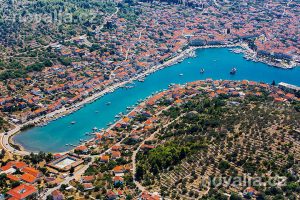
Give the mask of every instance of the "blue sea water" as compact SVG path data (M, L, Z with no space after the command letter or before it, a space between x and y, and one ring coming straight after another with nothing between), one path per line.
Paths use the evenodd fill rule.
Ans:
M156 72L147 77L144 82L135 82L135 87L131 89L119 89L99 99L77 111L67 116L51 122L47 126L41 127L36 127L22 132L14 137L15 142L22 145L28 151L62 152L73 148L64 144L79 144L79 139L90 139L84 133L91 132L93 127L102 128L106 128L108 123L114 120L114 116L121 112L126 112L126 107L134 105L138 100L143 99L155 92L167 88L170 83L184 83L207 78L229 80L246 80L261 81L270 84L273 80L277 83L283 81L291 84L300 85L300 66L294 69L286 70L269 66L265 64L245 60L242 54L236 54L231 52L225 48L214 48L210 49L198 49L196 52L197 57L185 59L183 62ZM239 69L235 75L228 74L233 66ZM200 74L199 72L201 68L205 68L205 74ZM72 125L69 123L76 120L76 124ZM107 101L112 103L106 106ZM183 76L179 76L182 72Z

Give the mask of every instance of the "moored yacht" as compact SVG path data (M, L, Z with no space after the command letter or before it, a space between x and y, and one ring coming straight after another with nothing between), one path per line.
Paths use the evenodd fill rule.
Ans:
M232 75L236 74L237 70L235 67L231 69L230 74Z

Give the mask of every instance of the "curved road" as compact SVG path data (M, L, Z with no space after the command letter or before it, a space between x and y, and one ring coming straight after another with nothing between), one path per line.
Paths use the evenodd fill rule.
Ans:
M89 166L93 164L93 163L96 159L96 158L100 157L104 155L110 151L111 151L112 147L116 145L120 145L129 135L128 133L123 139L116 143L106 150L100 154L99 155L89 156L92 158L90 162L80 169L73 174L72 176L68 175L63 182L62 182L55 187L47 190L46 192L40 194L41 198L45 200L46 200L47 196L51 194L54 191L58 189L64 184L68 184L71 180L75 179L75 177L79 177L87 170Z
M15 128L7 132L0 135L0 143L4 150L16 155L22 155L20 156L28 155L32 153L25 150L18 150L13 147L9 142L10 137L11 137L19 132L21 128L29 124L33 124L40 121L42 119L47 119L55 117L55 116L67 111L67 110L64 106L63 108L50 113L47 115L39 117L33 120L27 122L23 124L19 125L12 123L15 127ZM115 84L114 86L109 87L102 91L96 94L89 97L68 109L69 110L70 110L75 107L77 107L84 104L88 102L90 102L107 93L113 91L114 89L119 87L125 84L130 81L126 81L124 82ZM120 11L118 7L116 7L116 11L106 18L104 21L98 29L99 31L103 28L105 23L109 20ZM141 75L136 77L137 80Z

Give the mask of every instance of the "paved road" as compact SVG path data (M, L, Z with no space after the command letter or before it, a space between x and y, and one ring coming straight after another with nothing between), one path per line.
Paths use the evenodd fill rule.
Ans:
M76 178L74 177L80 177L89 167L90 166L95 162L96 158L98 158L106 154L110 151L111 151L112 146L100 154L99 155L89 156L92 158L90 162L75 172L74 172L73 176L68 175L65 179L65 180L55 187L47 190L47 192L45 192L40 195L42 199L46 199L48 195L49 195L55 190L59 189L63 184L67 184L74 179ZM120 145L129 135L128 133L123 139L111 146Z
M40 195L41 198L45 200L46 200L47 196L51 194L54 191L60 189L60 188L63 184L67 184L78 176L81 176L95 160L95 157L92 157L92 158L91 162L90 162L74 173L73 176L68 175L65 179L64 181L63 181L55 187L47 190L46 192L42 192Z
M1 139L1 145L5 151L11 152L11 153L19 155L27 155L30 153L25 151L20 151L16 149L9 144L9 138L16 133L20 131L20 126L16 126L15 128L11 130L6 133L2 133L1 136L0 141Z
M35 119L27 122L21 125L11 123L15 128L11 130L6 133L2 133L0 139L1 145L4 149L5 150L12 153L12 154L24 156L24 155L28 155L32 152L24 151L26 150L21 150L21 151L16 149L12 146L10 145L9 140L13 135L18 133L20 131L21 127L23 127L27 125L32 124L39 122L39 121L47 118L51 118L61 113L66 111L66 109L64 106L62 109L54 111L55 112L50 113L45 116L42 116Z

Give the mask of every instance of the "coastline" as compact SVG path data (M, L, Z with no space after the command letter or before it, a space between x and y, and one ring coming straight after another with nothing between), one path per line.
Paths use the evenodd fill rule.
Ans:
M243 50L240 52L238 52L243 54L244 59L249 60L255 62L260 62L268 65L272 67L275 67L285 69L292 69L296 67L297 67L297 63L293 61L290 64L283 62L284 60L277 60L278 62L272 62L269 57L265 57L265 58L257 56L257 52L253 50L249 47L247 43L240 43L242 44L238 46ZM279 61L281 62L279 63L278 63Z
M110 93L119 88L131 82L147 76L157 71L167 67L171 66L180 62L184 59L192 56L196 49L213 48L225 48L238 47L245 48L245 43L235 43L237 44L223 45L218 45L202 46L196 47L190 46L173 57L169 60L161 64L154 66L138 75L129 79L129 80L114 84L109 86L103 90L95 93L85 98L81 101L67 108L62 106L62 108L24 123L19 125L15 125L16 127L8 132L7 135L3 135L1 141L3 148L15 154L24 155L28 155L30 152L26 150L23 146L14 142L13 136L21 132L22 127L29 125L32 125L40 123L47 123L51 121L72 113L76 111L86 104L90 103L100 98L106 94ZM13 147L15 145L19 146L21 150L18 150Z
M112 85L99 92L97 92L77 103L68 108L64 107L47 114L18 125L12 123L16 128L12 129L5 134L2 134L0 142L4 149L14 154L21 155L27 155L31 153L25 149L22 145L14 143L13 136L21 132L22 127L29 125L35 125L39 123L47 123L74 112L81 108L86 104L91 103L96 100L107 94L112 92L117 89L131 82L147 76L157 71L162 69L173 65L188 57L198 48L196 47L190 47L185 50L181 52L176 56L165 62L161 64L154 66L138 75L129 79L125 81L118 83ZM14 145L19 146L21 150L18 150L13 147ZM206 48L214 48L210 46ZM111 127L107 128L108 129ZM62 152L57 152L60 153Z

